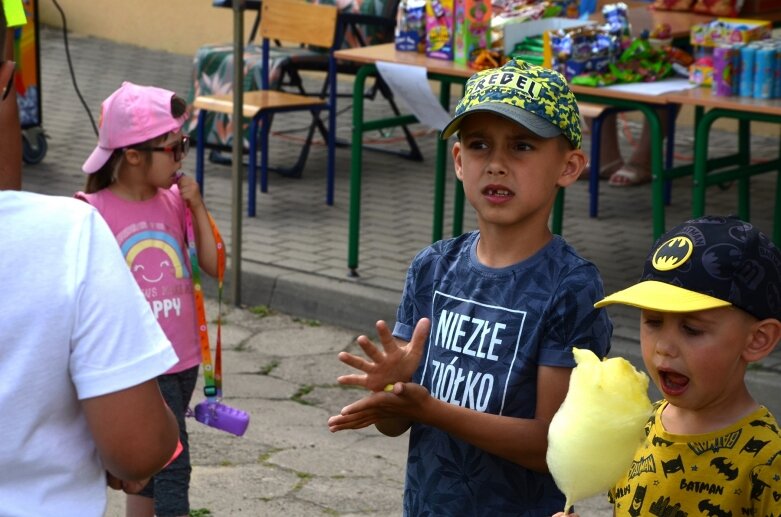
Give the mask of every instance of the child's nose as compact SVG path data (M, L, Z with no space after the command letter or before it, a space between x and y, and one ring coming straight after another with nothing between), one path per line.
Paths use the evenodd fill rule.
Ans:
M488 174L501 175L506 175L508 171L507 161L503 153L499 151L494 151L491 155L491 157L488 163L487 170Z
M656 338L655 345L654 349L656 354L659 355L670 357L677 355L677 346L673 337L665 333L660 333Z

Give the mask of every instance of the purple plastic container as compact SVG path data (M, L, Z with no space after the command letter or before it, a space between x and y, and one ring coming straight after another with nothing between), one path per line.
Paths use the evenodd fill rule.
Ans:
M733 83L735 80L737 72L734 68L734 56L737 50L725 45L726 46L718 46L713 49L713 73L712 94L718 96L729 96L733 95Z
M209 426L228 432L237 436L242 436L245 432L249 423L249 414L241 410L231 407L219 402L212 402L205 400L195 406L194 413L197 421Z

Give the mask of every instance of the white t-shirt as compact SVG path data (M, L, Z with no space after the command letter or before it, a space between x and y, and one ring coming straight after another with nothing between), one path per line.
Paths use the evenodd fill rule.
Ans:
M163 373L178 360L132 276L107 225L93 208L79 200L3 190L0 194L0 227L3 231L0 255L0 414L0 513L6 516L101 516L106 506L106 473L98 456L79 401L132 387Z

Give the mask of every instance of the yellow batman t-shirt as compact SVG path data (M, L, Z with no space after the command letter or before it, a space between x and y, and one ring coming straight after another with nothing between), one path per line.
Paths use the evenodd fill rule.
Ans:
M665 432L660 417L668 402L657 402L654 413L646 426L646 441L638 449L628 472L608 494L615 507L615 516L649 516L680 517L705 515L710 516L728 516L781 517L781 435L775 419L764 406L726 429L702 435L676 435Z

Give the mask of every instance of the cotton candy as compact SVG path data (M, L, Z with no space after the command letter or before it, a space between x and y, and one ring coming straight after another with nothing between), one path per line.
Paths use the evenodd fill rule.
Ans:
M572 372L567 396L551 422L548 434L547 463L557 485L566 497L565 511L578 501L609 490L628 469L637 448L645 438L644 426L652 412L652 405L647 394L649 378L634 368L627 360L619 357L601 360L590 350L572 348L577 365Z

